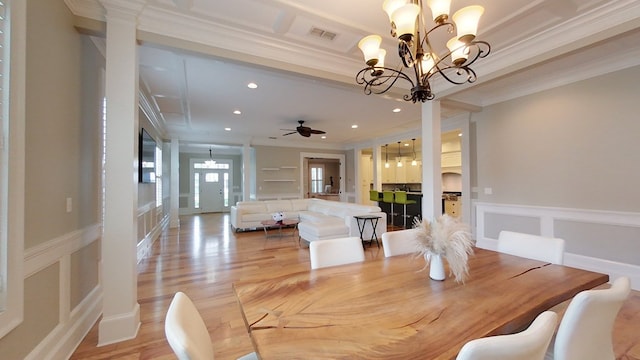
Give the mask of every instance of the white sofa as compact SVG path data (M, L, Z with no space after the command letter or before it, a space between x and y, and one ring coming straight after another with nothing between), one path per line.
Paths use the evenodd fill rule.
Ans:
M284 212L286 219L299 219L298 229L300 238L310 242L317 240L354 236L361 237L355 215L375 215L380 216L376 228L376 234L379 239L386 230L386 215L379 207L318 199L271 200L261 201L242 201L231 207L231 226L236 231L261 228L261 221L271 219L274 212ZM371 224L368 220L363 233L364 240L369 240L373 232Z

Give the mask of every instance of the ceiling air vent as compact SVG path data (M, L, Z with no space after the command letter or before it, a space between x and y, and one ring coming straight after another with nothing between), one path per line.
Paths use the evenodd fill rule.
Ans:
M320 38L326 40L333 41L337 35L337 34L332 32L315 27L312 27L309 32L309 35Z

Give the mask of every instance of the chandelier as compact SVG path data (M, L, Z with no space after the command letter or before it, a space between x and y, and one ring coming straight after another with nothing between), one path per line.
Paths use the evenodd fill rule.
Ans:
M476 40L477 27L484 8L476 5L463 8L454 13L450 22L449 17L450 0L427 0L427 5L431 11L434 24L430 29L426 27L423 11L422 0L385 0L382 8L388 15L391 22L391 35L398 38L398 54L403 63L396 69L385 67L384 63L386 51L380 48L382 38L378 35L370 35L363 38L357 46L362 50L367 67L359 71L356 76L357 84L363 84L365 95L386 93L400 78L411 84L411 93L403 96L404 100L414 102L431 100L435 97L429 82L432 77L438 74L451 83L458 85L475 82L477 78L476 73L470 67L477 59L486 57L490 53L491 47L487 42ZM436 37L436 30L457 34L444 44L432 43L429 37ZM402 71L403 65L408 73L414 72L414 78Z

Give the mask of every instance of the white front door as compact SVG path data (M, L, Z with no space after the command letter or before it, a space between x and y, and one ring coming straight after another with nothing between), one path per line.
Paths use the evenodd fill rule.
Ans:
M200 173L200 207L202 212L223 212L225 209L225 192L228 193L228 189L224 189L228 184L228 180L229 174L228 170L207 170Z

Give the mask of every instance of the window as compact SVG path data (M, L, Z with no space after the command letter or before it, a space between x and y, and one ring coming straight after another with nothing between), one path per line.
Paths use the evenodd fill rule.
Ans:
M22 271L24 239L24 215L22 210L24 206L25 130L24 118L25 106L24 101L25 83L26 1L0 0L0 205L0 339L23 321L23 290L24 280Z
M156 146L155 155L156 160L155 163L155 172L156 194L156 206L161 207L163 202L162 195L163 192L162 189L162 149L158 146Z
M311 188L311 193L319 193L323 191L323 173L324 167L322 166L315 165L310 168Z
M200 206L200 173L196 172L194 174L194 208L199 210Z

